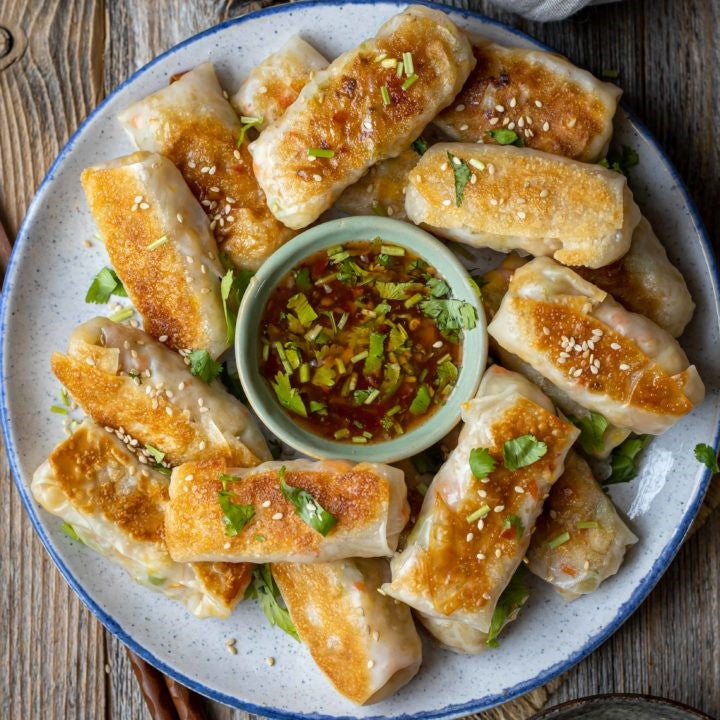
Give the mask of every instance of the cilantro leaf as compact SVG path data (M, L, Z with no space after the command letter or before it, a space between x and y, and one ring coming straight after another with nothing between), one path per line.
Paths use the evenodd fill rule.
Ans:
M490 454L487 448L478 447L471 450L469 458L469 462L470 468L474 476L478 479L484 479L496 468L496 461Z
M381 369L383 360L384 352L385 334L376 332L372 332L370 336L368 352L368 356L365 360L363 371L365 375L370 375L376 373Z
M465 161L453 155L448 150L447 155L453 170L455 183L456 206L460 207L463 200L465 187L470 180L472 174L470 169Z
M602 450L604 434L609 424L608 421L602 414L591 411L589 416L578 418L570 418L571 422L577 426L581 431L578 441L585 452L592 455Z
M505 467L512 471L533 464L544 456L547 452L547 444L538 440L533 434L526 434L510 440L505 441L503 448L503 459Z
M432 277L427 280L427 285L431 290L432 297L437 298L441 298L449 295L450 289L447 283L441 278Z
M521 566L515 573L499 598L493 614L486 642L488 646L495 648L499 645L497 638L504 627L516 617L520 609L525 603L530 595L526 582L525 572Z
M710 445L702 443L695 445L694 454L697 460L703 464L714 473L720 472L716 452Z
M506 529L515 528L518 539L522 538L525 531L524 525L522 521L518 516L513 514L509 514L506 518L503 523L503 527Z
M411 147L418 155L422 156L426 152L428 148L428 144L426 140L421 136L414 141L411 145Z
M388 339L387 348L387 352L394 352L402 347L408 339L408 333L402 325L398 323L393 327L391 328Z
M419 306L423 314L434 319L441 331L454 332L461 330L469 330L475 328L477 323L477 312L474 306L464 300L450 299L431 299L420 302Z
M335 383L335 379L336 373L334 369L325 365L320 365L315 371L310 382L315 386L333 387Z
M423 384L418 389L415 396L412 401L409 410L412 414L419 415L425 413L429 407L431 401L431 397L427 385Z
M458 376L458 368L450 360L446 360L437 367L437 384L439 391L448 385L454 385Z
M319 401L311 400L310 403L310 412L316 413L322 415L327 415L327 404Z
M113 269L109 267L105 267L97 273L88 290L85 297L85 303L103 304L108 302L111 295L116 295L122 297L127 297L127 293L122 283Z
M242 298L255 272L245 269L238 271L228 269L221 282L221 296L226 323L226 342L231 345L234 339L237 313Z
M302 267L295 273L295 281L297 288L303 292L307 292L311 290L312 286L311 280L310 271L308 267Z
M246 598L256 598L266 617L272 626L276 626L299 642L299 636L287 609L280 604L281 595L271 573L269 564L256 567L253 571L253 579L246 593Z
M292 387L289 375L278 372L275 378L275 382L271 384L281 405L287 409L303 417L307 417L307 411L303 401L298 390Z
M239 504L232 501L230 498L235 496L232 492L224 490L218 490L218 501L223 514L223 519L225 526L225 532L226 536L231 537L237 535L244 527L255 515L255 511L252 505Z
M285 481L285 466L280 467L280 487L284 497L294 505L296 513L304 522L325 537L337 523L337 518L323 508L317 499L308 491L288 485Z
M627 176L629 169L639 164L639 156L636 150L624 144L620 156L616 153L612 153L600 160L598 164L606 168Z
M221 370L221 364L213 360L207 350L194 350L186 356L190 363L190 372L195 376L207 383L211 383L217 377Z
M318 318L317 314L311 306L305 294L303 293L298 293L289 298L287 305L288 309L294 311L303 327L307 328L311 326L314 320Z
M159 465L165 457L165 453L161 451L153 446L148 444L144 447L151 455L155 463Z
M514 145L521 148L524 144L523 140L515 131L504 128L487 131L487 134L493 138L499 145Z
M639 455L653 437L649 435L641 435L639 436L630 436L620 445L614 450L611 456L610 461L612 471L610 477L602 484L614 484L627 482L636 477L638 471Z
M409 292L415 287L417 283L411 282L407 282L397 283L379 281L375 283L375 288L381 298L388 300L406 300L409 296Z

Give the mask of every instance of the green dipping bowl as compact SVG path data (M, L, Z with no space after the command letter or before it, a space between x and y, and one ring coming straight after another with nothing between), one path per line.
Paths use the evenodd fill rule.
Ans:
M235 352L239 375L251 406L259 418L280 440L308 456L325 459L346 459L354 461L392 462L415 455L440 440L458 423L462 404L475 396L487 358L487 333L483 306L465 268L446 246L428 233L408 223L388 218L371 216L355 216L330 221L314 227L300 234L272 254L251 280L240 305L235 338ZM456 385L444 403L429 418L399 437L384 441L356 444L330 440L310 432L280 405L270 384L259 372L260 327L265 307L276 285L294 268L310 255L336 245L354 241L370 241L379 236L383 241L403 247L429 263L449 284L453 298L466 301L476 307L478 322L474 329L464 331L462 356Z

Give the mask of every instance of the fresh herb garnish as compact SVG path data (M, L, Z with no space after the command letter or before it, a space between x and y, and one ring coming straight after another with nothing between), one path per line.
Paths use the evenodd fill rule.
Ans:
M113 269L109 267L104 267L94 278L85 296L85 302L89 303L102 304L107 303L112 295L123 297L127 297L127 293L122 283Z
M720 468L718 464L716 451L709 444L700 443L695 446L694 451L695 458L714 473L720 473Z
M335 151L331 149L323 148L308 148L307 152L309 157L324 158L333 158L335 155Z
M450 293L450 289L446 281L440 278L430 277L427 281L427 286L430 288L432 297L437 298L442 298L448 296Z
M620 154L614 153L609 153L608 156L600 160L598 164L606 168L627 176L629 169L639 164L639 155L636 150L624 144Z
M255 511L253 505L239 504L234 502L231 498L236 497L234 493L228 489L229 482L236 482L241 480L241 478L220 473L219 478L223 488L217 492L219 505L223 514L223 520L225 527L225 532L226 536L231 537L236 536L255 515Z
M436 320L439 329L444 332L457 332L461 330L470 330L476 327L477 321L477 312L474 306L464 300L452 299L430 299L420 303L419 307L425 315Z
M301 267L295 274L295 284L302 293L308 292L312 289L312 285L309 267Z
M487 131L487 134L493 138L499 145L514 145L520 147L524 145L523 139L514 131L506 128Z
M145 448L150 454L157 465L160 465L163 461L165 457L165 453L151 445L147 444Z
M256 598L266 617L272 626L276 626L299 642L299 636L288 611L284 606L280 604L281 595L271 573L269 564L256 567L253 571L253 578L245 596L247 598Z
M437 370L437 383L438 391L449 385L454 385L457 380L458 374L459 374L458 369L451 361L447 360L438 365Z
M456 206L460 207L463 200L465 188L470 179L472 174L470 169L465 161L455 156L448 151L447 155L454 174Z
M78 542L82 542L81 538L78 535L76 531L73 526L66 522L61 525L61 530L71 539Z
M599 528L599 523L596 521L579 521L576 525L577 529L595 529Z
M169 237L165 234L148 244L146 249L151 251L155 250L169 241Z
M382 366L384 354L383 350L385 341L385 334L373 332L370 337L368 352L368 356L365 360L364 371L367 376L379 372Z
M409 297L409 293L415 288L417 284L413 282L402 282L400 283L379 281L375 283L375 288L380 296L381 298L389 300L405 300Z
M509 470L514 471L534 463L541 459L547 452L547 447L546 443L539 441L533 434L526 434L510 440L505 441L503 448L503 459L505 467Z
M478 520L483 518L490 513L491 510L488 504L483 504L481 507L474 511L470 514L466 516L466 521L469 523L473 523Z
M627 482L637 476L640 452L645 448L652 438L650 435L641 435L639 436L632 436L628 438L614 450L610 458L611 470L611 476L602 483L604 484L615 484Z
M198 349L191 352L187 355L190 365L190 372L197 377L209 384L218 376L222 368L220 364L212 359L207 350Z
M337 523L337 518L329 512L325 510L316 498L310 492L290 485L285 482L285 466L282 466L279 471L280 488L285 498L295 506L295 512L305 523L325 537Z
M301 396L297 389L292 387L289 375L278 372L275 378L275 381L272 386L281 405L287 409L303 417L307 417L307 411Z
M402 85L402 90L405 91L409 90L417 81L420 77L416 74L411 74L404 82Z
M237 137L236 145L239 149L243 145L247 131L252 127L256 127L262 124L264 120L262 117L252 116L242 116L241 121L242 125Z
M418 388L415 396L408 410L413 414L420 415L426 412L431 402L431 396L427 385L423 384Z
M566 531L548 541L548 546L553 549L555 549L568 542L571 538L570 533Z
M469 463L471 471L477 479L483 479L493 472L496 466L496 461L490 454L487 448L481 447L471 449L469 457Z
M522 521L517 515L513 514L509 514L505 519L502 526L506 529L515 528L517 539L520 539L524 535L525 529L524 525Z
M254 273L253 271L245 269L238 271L228 269L221 282L221 296L226 324L226 343L231 344L234 339L237 313L244 294Z
M381 94L383 105L387 106L391 104L391 99L389 93L388 87L384 84L381 88Z
M525 572L521 567L515 573L507 586L500 596L493 613L486 643L490 647L495 648L499 645L497 638L505 625L515 619L519 611L529 597L529 591L526 581Z
M310 305L307 298L304 293L299 293L289 298L287 305L288 309L294 311L298 319L303 326L307 329L318 317L318 315Z
M588 416L577 418L569 418L581 431L578 441L585 452L591 455L601 451L603 447L603 441L605 432L609 424L608 421L602 414L591 411Z
M426 152L428 148L428 144L426 140L421 136L414 141L411 145L411 147L418 155L422 156Z

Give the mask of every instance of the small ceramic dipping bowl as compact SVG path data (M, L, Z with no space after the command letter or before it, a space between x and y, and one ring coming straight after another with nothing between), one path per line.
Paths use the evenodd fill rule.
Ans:
M709 716L699 711L671 700L643 695L625 694L615 694L613 695L598 695L564 703L533 716L530 720L713 720Z
M279 439L304 454L319 458L377 462L391 462L417 454L443 438L459 421L461 405L475 396L487 357L487 338L485 318L481 301L466 271L452 252L442 243L426 232L407 223L387 218L358 216L329 221L303 232L272 254L252 279L244 295L239 312L235 340L235 351L239 374L250 404L259 418ZM461 362L455 387L440 407L423 422L399 437L362 445L329 440L307 430L280 405L271 386L261 374L259 357L261 323L265 307L276 285L294 268L311 255L333 246L354 241L370 241L379 236L385 242L402 247L429 263L450 286L452 297L472 304L477 312L477 323L474 329L464 331Z

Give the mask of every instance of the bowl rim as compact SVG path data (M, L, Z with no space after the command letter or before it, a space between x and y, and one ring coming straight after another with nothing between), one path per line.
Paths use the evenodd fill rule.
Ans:
M250 406L263 424L282 441L296 450L315 458L387 463L409 458L443 439L460 422L462 405L475 396L487 361L488 342L484 307L467 270L453 253L443 242L421 228L406 222L386 217L362 215L344 217L317 224L288 241L268 258L251 279L242 299L236 324L234 348L238 373ZM269 296L283 277L304 260L328 247L347 242L369 240L378 236L391 243L404 247L433 266L449 284L453 297L470 302L477 311L477 326L465 333L458 376L453 390L442 405L425 420L401 436L391 440L364 444L345 443L320 437L293 420L292 416L279 404L259 370L257 360L257 340L262 316Z
M532 716L529 720L551 720L555 718L562 719L562 713L569 710L579 709L615 701L628 701L651 706L667 707L682 711L701 720L714 720L711 716L696 708L672 699L663 697L637 693L608 693L594 695L567 701L549 708L544 709L540 712Z

